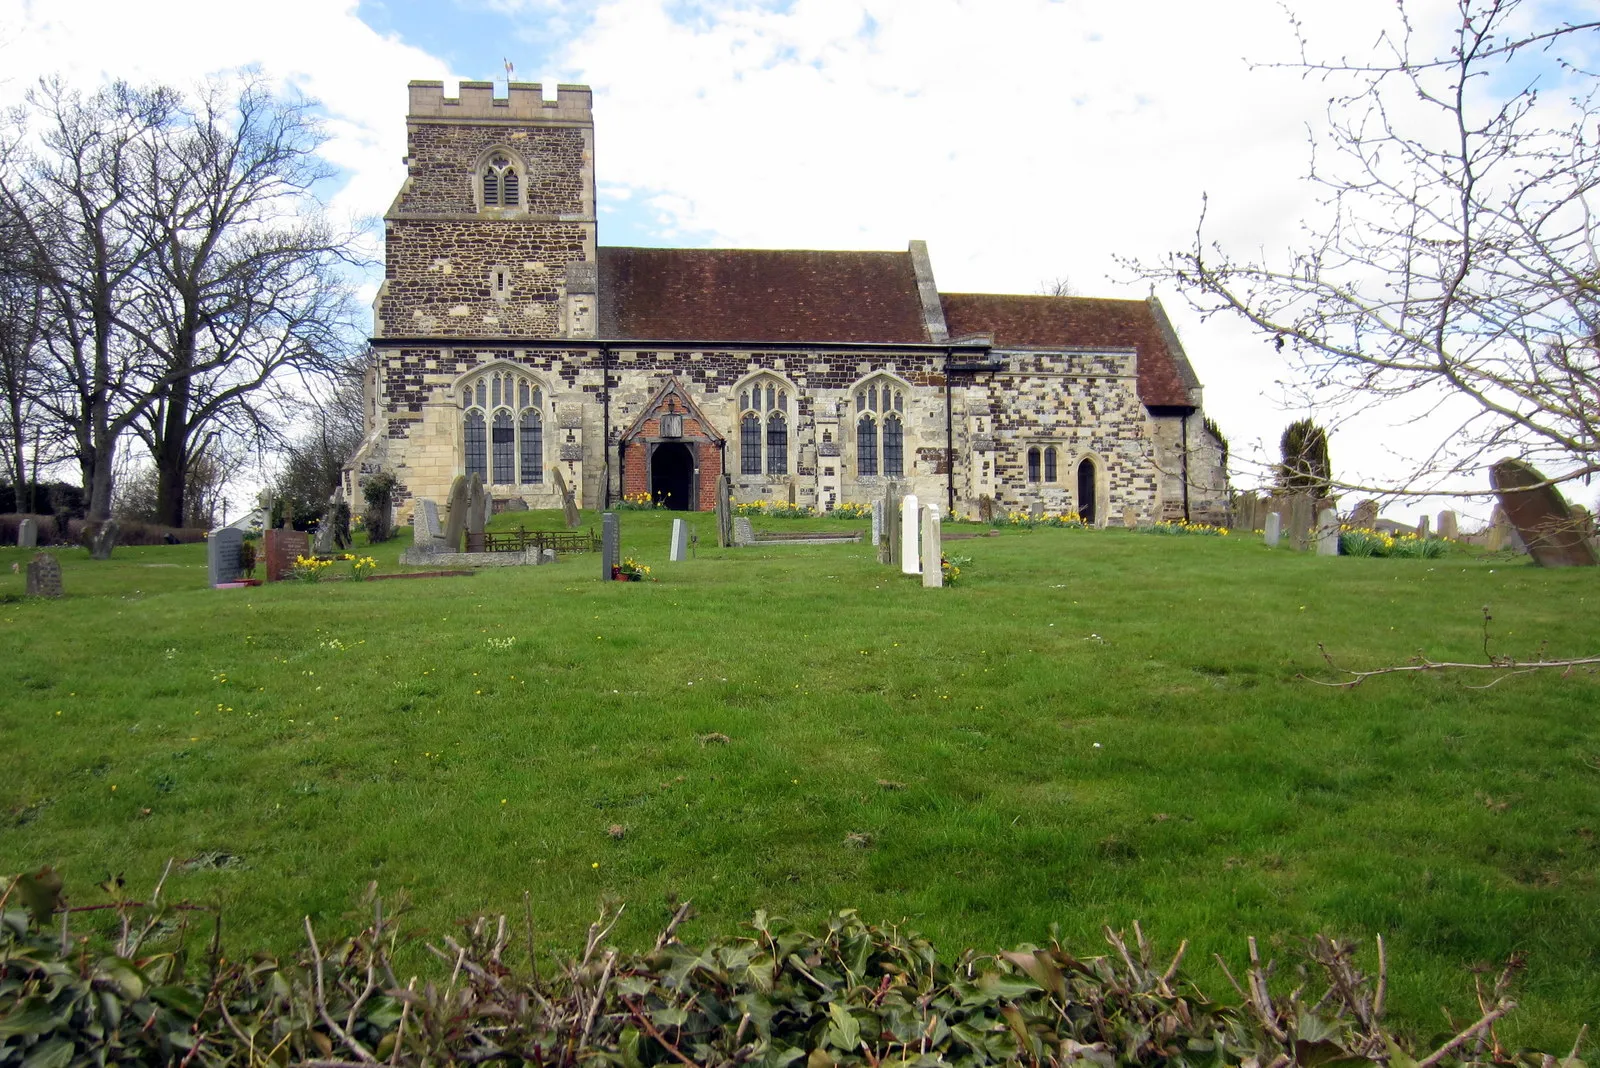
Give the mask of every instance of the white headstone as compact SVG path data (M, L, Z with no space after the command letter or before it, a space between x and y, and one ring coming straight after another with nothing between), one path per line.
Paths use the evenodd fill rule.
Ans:
M940 513L937 504L930 504L923 509L922 524L921 556L925 564L922 570L922 585L926 588L937 588L943 586L942 551L942 533L940 525Z
M37 520L30 516L25 516L19 521L17 536L17 548L35 548L37 544Z
M921 574L920 559L919 501L914 494L908 494L901 500L901 567L904 574L912 575Z
M1269 547L1277 547L1280 541L1282 520L1281 513L1274 511L1268 513L1265 520L1264 537L1265 544Z
M1317 555L1339 556L1340 532L1340 524L1337 512L1331 508L1321 510L1318 519L1316 549Z
M672 523L669 560L673 562L680 562L687 559L688 551L688 524L681 518L673 518Z
M872 503L871 532L871 544L876 548L881 542L884 520L884 501L876 498Z

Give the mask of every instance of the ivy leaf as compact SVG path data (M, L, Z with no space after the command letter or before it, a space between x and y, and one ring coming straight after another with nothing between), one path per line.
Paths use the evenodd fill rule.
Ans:
M828 1007L830 1023L824 1040L839 1049L847 1051L854 1051L860 1045L860 1030L857 1022L842 1005L833 1001Z
M64 905L62 876L47 864L36 873L24 873L17 878L16 883L35 923L41 927L47 925L55 912Z
M75 1050L74 1045L70 1040L63 1038L54 1038L36 1048L32 1054L22 1062L22 1068L66 1068L71 1063Z

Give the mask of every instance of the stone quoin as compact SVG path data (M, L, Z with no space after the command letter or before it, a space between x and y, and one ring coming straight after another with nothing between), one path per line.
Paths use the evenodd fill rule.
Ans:
M950 515L976 515L984 497L998 508L1075 511L1096 526L1123 515L1222 521L1227 505L1221 446L1204 427L1201 386L1159 301L940 292L925 244L912 240L904 251L613 248L598 244L594 118L589 88L562 84L551 101L537 84L512 82L503 98L486 82L462 82L455 98L437 81L409 85L407 178L385 217L387 275L375 302L363 443L344 475L344 494L356 500L362 479L383 470L395 475L395 518L403 523L420 499L445 500L456 477L479 475L495 501L521 498L537 509L562 507L553 473L559 471L579 507L604 507L624 494L644 493L674 509L712 510L724 475L736 501L787 499L822 510L881 499L890 481Z

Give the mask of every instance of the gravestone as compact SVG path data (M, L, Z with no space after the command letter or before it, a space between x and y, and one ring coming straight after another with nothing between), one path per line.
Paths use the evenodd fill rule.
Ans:
M525 512L530 510L527 500L520 496L515 496L505 502L504 510L510 512Z
M477 529L481 532L486 530L489 521L494 513L494 498L485 485L479 497L477 510L470 518L476 522Z
M1307 551L1311 546L1315 517L1313 498L1308 494L1294 494L1289 499L1287 535L1290 547L1297 551Z
M1439 512L1437 528L1438 534L1441 538L1453 540L1457 539L1459 534L1458 523L1456 513L1450 509Z
M37 520L30 516L25 516L19 521L16 544L18 548L36 548L38 539L38 531Z
M211 586L239 581L243 576L241 557L243 534L238 528L224 527L211 533L207 541L208 581Z
M1571 504L1569 507L1577 530L1582 537L1592 539L1595 535L1595 525L1594 518L1585 507L1579 504Z
M732 512L731 501L731 479L725 474L717 478L715 503L718 534L718 546L726 548L733 544Z
M575 502L574 491L568 486L559 466L553 469L553 479L554 485L561 497L564 511L564 518L568 529L577 529L580 522L580 514Z
M750 519L746 516L736 516L733 520L733 545L742 547L754 544L755 537Z
M1134 506L1130 505L1125 505L1123 509L1123 514L1122 519L1124 528L1132 530L1137 528L1137 512Z
M1042 500L1034 500L1029 507L1029 513L1030 519L1037 521L1042 519L1045 514L1045 507Z
M978 518L981 523L992 523L996 513L995 500L989 494L983 494L979 496L978 507Z
M788 499L787 503L792 509L796 504L796 484L792 477L788 483L787 489Z
M1378 518L1379 509L1378 504L1375 500L1368 499L1360 502L1356 505L1350 516L1349 523L1352 527L1363 529L1372 529Z
M432 499L424 498L419 502L414 519L414 544L432 550L439 548L439 542L443 539L437 504Z
M335 524L332 517L331 508L318 523L313 544L313 551L320 556L332 553L334 549Z
M898 486L892 482L887 488L884 500L885 518L885 528L879 550L879 563L893 567L899 567L903 545L901 532L902 516L898 494Z
M1506 516L1537 564L1543 567L1594 566L1600 563L1593 545L1580 531L1577 522L1559 491L1532 466L1520 460L1508 459L1497 463L1491 468L1490 479Z
M295 565L296 558L310 555L310 541L305 533L287 528L266 530L263 536L265 563L265 579L270 582L283 580L289 576Z
M443 539L446 551L453 552L461 551L467 520L469 483L465 475L458 475L452 482L447 500L446 524Z
M1488 552L1497 552L1502 550L1506 547L1510 529L1510 525L1502 508L1497 503L1492 510L1490 524L1485 535L1485 547Z
M930 504L924 508L921 516L922 522L921 557L924 563L922 570L922 585L926 588L938 588L943 586L942 556L942 533L940 523L940 512L937 504Z
M872 501L871 524L871 542L876 552L881 545L883 532L883 521L885 506L885 502L880 499Z
M1340 524L1337 512L1334 508L1325 508L1319 513L1316 537L1316 551L1318 555L1333 556L1339 555L1340 537Z
M481 475L473 474L469 483L467 501L465 512L465 552L485 552L484 532L485 528L486 495Z
M671 540L669 555L669 560L673 562L679 562L687 560L689 535L688 524L681 518L672 519Z
M56 558L51 554L40 552L35 554L28 564L26 579L26 595L32 597L59 598L63 595L60 566Z
M96 560L110 560L120 529L115 518L90 524L85 530L91 557Z
M914 575L921 573L920 558L920 532L919 527L920 511L918 499L915 494L907 494L901 501L900 515L901 525L901 569L903 574Z
M1264 530L1264 542L1268 547L1277 548L1280 542L1281 530L1281 514L1273 510L1266 515Z
M1425 539L1430 535L1430 522L1428 514L1423 514L1420 519L1415 532L1417 537Z
M1231 530L1254 530L1253 524L1257 495L1252 491L1242 492L1237 498L1232 513Z
M610 580L613 576L615 568L621 563L620 548L620 529L617 514L605 511L602 515L602 580Z

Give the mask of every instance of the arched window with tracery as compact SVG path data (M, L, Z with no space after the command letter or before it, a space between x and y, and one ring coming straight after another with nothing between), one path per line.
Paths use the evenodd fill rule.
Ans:
M741 475L786 475L789 470L788 441L788 421L790 409L790 386L775 377L760 376L744 384L739 391L741 442Z
M480 172L482 203L485 208L514 208L520 206L521 176L517 165L506 152L494 152L485 162Z
M478 474L490 485L511 487L543 484L543 389L530 375L509 367L495 367L470 380L461 387L466 475Z
M856 468L858 476L876 476L881 471L885 477L898 478L904 476L904 427L905 393L902 383L886 376L878 376L857 386L854 393L857 418Z

